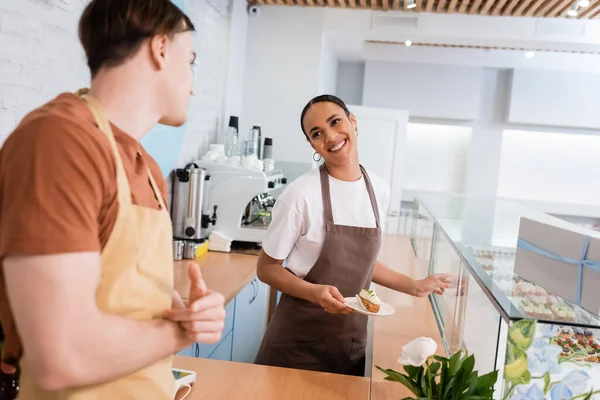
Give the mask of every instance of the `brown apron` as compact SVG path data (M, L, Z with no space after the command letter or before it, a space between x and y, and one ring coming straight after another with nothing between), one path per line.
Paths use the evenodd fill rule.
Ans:
M257 364L353 375L364 376L368 316L356 313L349 315L333 315L326 312L320 305L282 293L280 300L265 334L255 362ZM334 224L331 201L329 178L325 165L321 165L320 170L321 188L324 208L325 236L323 247L318 260L304 279L310 283L336 286L344 297L352 297L359 293L361 289L368 289L371 283L375 263L380 250L382 232L376 198L369 178L362 165L361 168L370 198L376 222L376 228L354 227Z
M77 92L90 109L98 126L106 135L111 145L116 162L116 174L119 206L117 218L109 239L101 254L101 277L96 294L96 302L102 312L140 320L149 320L159 316L172 305L172 292L174 277L172 246L172 230L170 217L160 192L150 172L149 180L155 195L161 205L159 210L132 204L130 187L110 125L96 100L86 94L85 89ZM175 383L171 369L173 357L169 356L149 366L120 379L98 385L76 389L53 392L44 391L35 384L25 367L22 365L20 400L131 400L135 399L154 400L173 400L175 392Z

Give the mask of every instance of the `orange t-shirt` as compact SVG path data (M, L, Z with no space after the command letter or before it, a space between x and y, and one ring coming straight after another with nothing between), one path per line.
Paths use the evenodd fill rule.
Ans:
M106 134L99 130L89 109L75 94L65 93L27 115L0 149L0 260L9 255L35 255L101 251L107 242L116 220L118 211L116 171L116 161ZM134 204L160 209L160 204L152 189L149 179L148 167L160 189L166 205L166 182L157 164L138 141L112 125L113 131L128 179ZM21 347L5 292L3 275L0 273L0 319L5 336L2 360L12 363L21 356Z
M16 129L6 140L0 151L0 259L10 254L52 254L89 251L101 251L108 240L117 216L118 206L117 198L116 165L113 152L105 133L99 130L89 109L75 94L65 93L27 115ZM162 193L166 203L166 183L157 164L138 141L112 125L113 131L130 185L133 203L158 209L159 203L150 185L148 173L149 168Z

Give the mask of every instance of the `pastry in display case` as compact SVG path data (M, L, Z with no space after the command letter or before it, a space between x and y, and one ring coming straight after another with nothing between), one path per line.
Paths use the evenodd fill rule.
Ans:
M470 245L468 248L476 262L480 265L485 272L493 278L498 287L504 290L510 290L513 283L513 269L515 256L515 252L509 249L492 247L488 248L476 248Z

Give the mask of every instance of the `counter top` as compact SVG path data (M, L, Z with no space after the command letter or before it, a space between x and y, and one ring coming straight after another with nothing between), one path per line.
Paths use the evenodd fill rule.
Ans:
M209 252L193 260L200 266L203 278L208 288L224 295L226 305L255 277L258 257L251 255L222 253L216 252ZM191 260L174 261L175 275L175 288L184 300L188 298L190 285L187 266Z
M197 374L197 379L193 390L185 400L245 399L278 400L298 400L302 399L319 400L365 400L369 398L369 379L357 377L324 373L238 363L186 357L176 357L174 363L175 368L194 370Z
M278 368L196 358L176 357L174 367L191 370L197 372L197 382L194 389L185 400L250 398L255 399L300 399L315 400L322 399L379 400L408 397L412 394L401 384L384 380L385 376L376 366L401 370L402 366L397 363L402 347L411 340L420 336L429 336L437 341L440 354L443 349L439 333L428 298L418 299L380 287L378 293L382 300L392 305L396 311L391 317L378 317L374 318L373 341L372 378L366 378ZM201 267L204 279L208 287L223 294L229 303L256 275L257 256L209 252L194 261ZM415 278L426 277L428 267L424 261L415 259L408 236L385 235L379 260L398 271ZM184 299L189 292L189 281L187 273L187 260L175 261L175 287Z

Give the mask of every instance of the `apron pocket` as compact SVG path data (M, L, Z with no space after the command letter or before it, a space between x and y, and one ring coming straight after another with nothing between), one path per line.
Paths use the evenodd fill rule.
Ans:
M353 337L352 339L350 355L350 362L351 368L348 372L349 375L361 376L365 376L366 360L366 352L367 340L359 339Z
M356 338L352 338L352 344L351 348L350 357L352 361L358 361L365 356L366 352L367 340L360 339Z
M268 345L269 360L268 364L275 366L320 371L320 370L327 369L329 356L327 349L328 345L328 339L324 339L319 341L288 343L281 343L283 344L272 343Z

